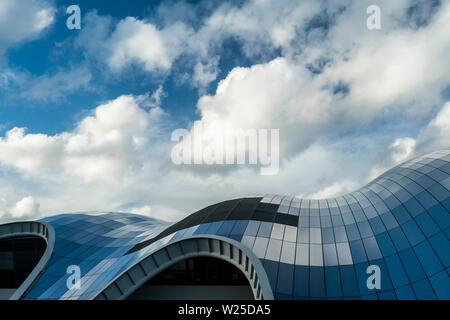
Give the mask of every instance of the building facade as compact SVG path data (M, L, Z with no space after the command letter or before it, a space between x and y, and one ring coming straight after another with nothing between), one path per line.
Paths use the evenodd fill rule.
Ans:
M0 286L5 299L101 299L152 298L152 291L166 290L164 297L176 296L181 286L187 292L194 289L196 283L217 286L217 294L209 297L224 298L231 290L225 285L230 283L242 288L244 278L247 292L232 296L263 299L450 299L450 248L449 244L450 202L450 150L440 150L406 162L388 171L359 190L337 198L317 200L277 195L258 195L221 202L205 208L176 223L169 223L138 215L119 213L94 213L57 215L33 222L19 222L0 226ZM214 260L222 262L230 266L214 265ZM213 274L222 267L226 271Z

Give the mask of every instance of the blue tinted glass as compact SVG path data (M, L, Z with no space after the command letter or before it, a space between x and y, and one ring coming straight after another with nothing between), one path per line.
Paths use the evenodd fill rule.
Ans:
M448 275L445 271L443 271L438 274L430 278L430 282L437 296L440 300L449 300L450 298L450 279Z
M378 293L378 295L380 300L396 300L397 298L394 291L389 291L385 292L382 292Z
M253 221L249 221L247 228L245 232L245 235L252 236L256 236L261 223L260 221L255 221L251 220Z
M383 222L381 220L378 216L374 218L369 220L369 222L374 233L374 234L378 234L383 232L387 229L384 226Z
M376 217L377 215L377 213L374 207L370 205L371 206L369 206L365 208L364 207L364 212L367 217L368 218L370 219Z
M201 224L194 233L195 234L202 234L206 233L206 232L210 225L210 223L205 223L207 224Z
M413 246L424 240L425 238L422 232L417 225L413 220L409 221L403 225L403 230L407 237L410 242Z
M410 285L404 287L396 289L395 292L399 300L414 300L416 299L413 291Z
M320 267L314 267L313 265L310 269L310 293L311 297L316 297L321 298L325 297L325 285L324 272L324 268Z
M427 279L412 284L414 292L419 300L425 300L436 299L436 297Z
M279 263L277 262L272 261L268 260L263 260L263 265L272 288L276 288L277 279L278 271L278 267Z
M374 237L369 237L371 238L367 238L363 239L364 246L369 260L373 260L380 259L382 256L378 246L377 242Z
M444 229L450 226L450 215L446 209L439 204L438 204L433 207L429 209L428 208L428 213L432 216L435 222L443 229ZM450 209L450 198L449 200L449 211Z
M392 230L390 230L388 231L391 237L393 242L399 252L400 251L409 248L410 246L408 241L404 234L400 228L396 228Z
M416 221L427 237L429 237L439 232L439 228L436 224L431 218L427 212L425 212L416 217Z
M320 217L318 216L316 217L312 217L308 218L310 219L310 227L313 228L320 228Z
M355 241L351 241L350 243L350 247L354 263L358 263L362 262L367 261L366 253L365 252L362 241L361 240L357 240Z
M411 199L405 202L404 205L410 214L414 217L418 215L424 211L424 208L419 204L415 198L411 198Z
M450 196L450 192L448 190L438 183L435 183L435 184L428 189L428 190L437 200L442 201L446 199Z
M409 249L404 251L399 254L400 257L404 267L411 282L415 282L421 280L425 278L425 274L422 269L419 262L416 257L414 251L411 249Z
M340 266L340 273L342 281L343 291L344 296L347 297L355 297L359 296L358 285L356 280L356 276L355 271L352 265L347 265L349 266Z
M380 268L381 278L381 288L376 290L378 291L377 292L389 291L393 289L392 282L388 270L384 261L384 259L378 259L380 260L375 260L370 262L370 265L375 265L379 267Z
M426 191L424 191L416 195L416 198L421 205L426 209L428 209L436 204L438 202Z
M259 229L258 234L259 237L270 237L270 236L272 229L273 224L269 222L262 222Z
M219 235L228 235L230 234L233 227L236 222L237 221L230 220L232 221L224 221L220 228L219 229L217 233Z
M412 182L405 187L412 195L416 195L424 190L423 188L414 182Z
M339 215L330 216L332 217L332 222L334 227L340 226L344 226L342 225L344 224L341 216Z
M331 217L329 216L322 216L321 219L321 227L324 228L331 227L332 225L331 221Z
M368 222L369 221L364 221L357 223L357 224L362 237L363 238L369 237L373 235L372 229L371 228Z
M277 292L288 295L292 295L293 293L293 282L294 269L294 265L282 263L281 262L279 266L278 279L277 286L276 288Z
M293 296L291 295L281 294L283 293L276 292L275 297L278 300L292 300L293 298Z
M398 226L398 224L396 220L393 215L389 212L387 212L383 214L382 213L381 218L384 224L388 230L392 229Z
M433 185L434 181L427 176L425 175L423 175L414 181L417 183L422 186L422 187L426 189Z
M408 200L413 196L404 189L401 189L395 193L395 195L402 203L407 201Z
M355 218L356 222L360 222L366 220L366 217L361 209L357 210L356 209L353 213L353 214Z
M415 247L414 248L415 251L417 256L421 263L427 275L430 276L440 271L443 267L436 256L431 247L427 241L425 241Z
M309 216L307 217L300 217L299 220L299 226L302 227L308 227L308 229L310 225L309 218L310 220Z
M346 225L345 227L347 232L348 240L350 241L358 239L360 239L360 235L358 230L356 224L352 224L350 225Z
M398 222L398 223L402 224L411 219L410 215L409 214L403 206L399 206L392 211L392 212Z
M346 242L348 241L346 233L346 230L344 226L339 226L341 227L335 227L334 229L334 233L336 238L336 242Z
M300 227L298 228L297 241L299 243L309 243L309 228L304 228Z
M449 241L442 232L428 239L430 240L431 245L437 254L444 265L445 269L446 268L450 266L450 249L449 251L450 245Z
M370 274L367 274L367 267L370 265L367 263L358 263L360 264L355 264L355 271L356 273L359 290L361 295L366 295L374 293L374 289L369 289L367 285L367 281Z
M240 220L242 221L237 221L233 228L231 232L231 235L242 235L245 231L249 222L250 221L244 220Z
M335 266L330 266L325 268L326 290L327 296L328 298L333 297L342 297L342 292L341 281L339 271L339 267Z
M395 197L391 195L391 196L388 197L384 200L386 204L391 210L399 205L400 203Z
M229 235L228 237L238 242L240 242L242 240L243 236L242 234L240 235Z
M295 266L294 283L294 294L295 296L304 297L308 297L309 295L309 267L305 266Z
M325 244L334 243L334 233L332 228L324 228L323 230L322 228L322 233L323 243Z
M324 264L326 266L333 266L338 265L338 260L337 255L336 248L335 244L327 244L323 246Z
M365 295L361 296L361 300L378 300L378 295L376 294L371 294L369 295Z
M354 224L355 222L355 220L351 212L345 212L347 213L342 213L342 217L345 225Z
M211 223L210 227L208 228L207 233L212 234L216 234L223 222L221 221L217 221L219 222L215 222Z
M393 255L391 256L386 258L385 261L391 279L395 288L398 288L409 283L408 279L402 265L400 260L397 255Z

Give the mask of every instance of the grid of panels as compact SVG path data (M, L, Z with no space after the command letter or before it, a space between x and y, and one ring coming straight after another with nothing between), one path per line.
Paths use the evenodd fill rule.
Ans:
M450 149L414 159L392 169L357 191L337 198L317 200L275 195L266 195L255 198L234 199L223 206L219 204L204 209L175 225L170 225L143 217L120 214L78 215L63 215L46 219L55 229L57 238L54 253L47 270L28 294L28 299L84 299L94 297L102 288L119 274L164 244L195 235L217 235L236 240L251 249L262 262L276 299L450 299L450 252L449 248L450 200ZM82 292L67 292L65 268L71 264L80 265L85 283ZM366 270L369 265L378 265L381 270L382 284L380 290L368 290L366 283L368 276ZM150 241L131 253L129 248Z

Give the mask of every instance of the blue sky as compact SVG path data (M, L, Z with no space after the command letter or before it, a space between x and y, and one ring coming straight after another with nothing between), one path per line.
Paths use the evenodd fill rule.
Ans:
M236 196L257 193L278 193L312 197L330 197L351 191L392 166L418 154L447 146L450 139L450 66L449 3L445 1L400 0L395 2L375 1L380 9L381 29L369 30L366 25L368 1L287 1L281 4L276 1L130 1L5 0L0 3L0 160L0 221L82 210L109 210L132 211L171 221L214 202ZM276 176L262 177L254 167L175 166L170 162L171 134L177 128L190 129L195 120L209 128L230 127L234 129L280 129L280 171ZM81 8L81 30L68 30L66 8L74 3Z
M21 99L8 99L8 92L0 93L2 109L0 111L1 118L5 120L2 133L16 126L28 128L29 132L54 134L72 129L75 122L84 115L86 110L93 109L99 104L125 93L138 95L156 90L160 84L164 86L165 95L164 106L180 123L188 121L196 117L195 112L196 103L200 95L198 90L187 83L179 83L180 73L189 72L184 66L184 60L176 61L172 73L153 75L143 71L139 66L134 67L130 74L124 73L109 79L109 75L95 66L90 66L95 87L90 90L77 90L66 97L53 101ZM69 0L53 2L56 10L52 26L43 32L39 39L23 43L10 49L6 55L9 67L34 77L39 77L82 67L86 62L83 50L73 45L77 37L83 31L69 30L66 26L67 15L65 8L74 2ZM82 1L76 2L82 10L82 14L93 13L110 18L115 22L130 16L140 19L152 19L156 26L162 27L163 23L157 13L161 1L119 1L111 3L107 1ZM275 54L265 57L254 57L250 59L242 54L239 43L231 38L223 42L223 48L219 49L221 58L218 67L220 71L216 79L209 84L201 93L213 93L219 80L224 78L234 66L248 67L255 63L268 61L276 56ZM212 7L212 1L188 1L188 5L195 9L199 19Z

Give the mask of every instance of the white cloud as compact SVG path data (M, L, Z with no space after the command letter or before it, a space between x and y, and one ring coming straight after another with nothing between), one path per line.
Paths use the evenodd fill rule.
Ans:
M26 217L33 216L39 213L40 204L32 197L30 196L24 198L15 204L15 205L11 210L11 214L13 218L22 218Z
M12 205L8 205L5 200L0 199L0 221L4 222L8 221L28 219L35 218L40 215L40 204L31 196L26 196Z
M330 27L330 32L323 35L322 42L301 43L305 50L300 54L276 58L271 61L246 68L236 67L219 83L215 94L202 96L197 103L201 121L214 141L214 131L224 129L280 129L281 160L285 160L300 153L319 139L337 137L351 130L364 130L378 121L390 122L418 122L433 111L436 106L442 103L441 92L450 82L450 77L446 70L450 68L450 58L449 53L450 35L446 30L450 29L450 4L443 4L439 11L429 19L428 24L418 29L411 29L409 24L395 22L405 18L409 3L405 1L396 5L383 3L384 32L371 34L365 27L366 10L363 3L350 7ZM281 8L270 2L250 2L240 9L224 5L215 11L204 28L196 34L200 35L208 28L222 34L242 34L242 39L249 40L271 30L269 26L284 24L269 18L280 13ZM311 73L306 63L313 56L331 60L319 74ZM291 41L276 41L269 37L275 47L281 46L291 52ZM265 22L261 22L261 11L268 15ZM336 4L329 9L333 12L340 6ZM348 47L341 47L344 40L348 42ZM363 30L353 32L348 29Z
M428 152L432 151L436 149L446 147L450 147L450 102L447 102L443 107L433 119L426 127L422 129L417 140L416 153L417 154Z
M4 53L7 49L24 41L35 39L47 28L53 23L56 10L52 5L52 1L42 0L2 0L0 3L0 54Z
M356 190L359 185L356 183L352 181L344 180L345 181L340 181L330 185L319 191L305 196L301 195L299 196L300 198L317 199L325 199L330 198L337 197Z
M397 138L381 155L381 157L377 163L370 171L366 180L368 183L389 169L402 162L405 161L413 155L416 144L416 140L410 137L405 137L401 138Z
M109 34L109 28L111 23L109 19L97 16L94 12L87 17L87 27L80 37L83 39L90 36L91 30L94 31L95 42L89 39L87 44L82 41L78 41L79 46L87 47L92 56L97 56L101 59L105 59L107 64L112 70L117 71L132 65L141 66L147 71L166 71L170 69L174 60L184 51L187 40L191 36L192 30L183 23L178 22L161 29L149 22L139 20L133 17L128 17L118 22L113 31Z
M199 62L195 65L194 69L194 73L192 77L193 85L198 88L202 89L206 87L213 81L216 79L219 72L220 71L218 65L219 60L217 56L216 58L212 58L206 63Z
M268 49L280 48L285 49L289 47L292 41L296 40L298 31L305 27L311 17L320 12L323 8L319 2L315 1L300 1L290 0L281 2L277 1L249 1L238 7L227 4L222 5L209 17L205 20L205 25L198 33L199 38L211 41L222 41L228 37L232 37L241 40L244 50L248 56L260 55L264 55L264 51ZM333 11L334 6L328 6Z
M168 161L170 132L162 125L161 88L150 97L123 96L99 106L72 131L54 135L28 134L24 128L15 128L0 139L0 163L7 174L0 186L1 194L8 195L9 203L16 203L31 194L38 200L45 214L82 210L129 210L168 220L175 220L202 207L231 197L259 193L304 194L313 197L327 197L351 191L364 183L368 173L375 175L421 152L444 146L449 142L450 104L444 104L440 93L449 83L449 24L450 4L443 3L436 14L427 16L427 24L405 23L411 1L382 1L383 29L375 34L365 29L366 3L343 1L327 3L327 13L318 1L289 2L249 1L238 8L228 4L220 5L195 31L186 24L169 19L162 25L127 17L114 26L112 19L91 13L77 43L85 49L87 59L101 58L115 71L134 66L150 71L168 72L182 55L191 55L193 85L205 86L216 77L219 62L216 58L224 39L238 39L249 57L273 53L276 48L282 51L281 57L247 67L235 67L219 84L214 94L201 96L197 105L200 119L211 133L224 128L280 129L282 168L277 176L263 177L249 167L238 167L228 171L214 168L175 167ZM424 118L437 111L435 117L417 134ZM312 72L309 63L319 64L319 70ZM13 194L23 186L28 186L22 195Z
M378 33L369 31L364 28L357 28L355 24L358 20L351 10L341 16L339 22L329 35L330 43L323 48L340 53L331 57L335 62L325 70L324 75L331 82L341 81L349 85L350 91L348 102L355 106L352 111L356 113L372 111L374 113L379 113L388 106L392 107L394 103L406 113L417 113L429 111L432 106L440 103L440 93L450 81L449 75L445 70L450 68L450 58L447 53L450 48L450 35L447 31L450 27L450 3L446 3L430 21L429 25L418 30L413 30L408 27L389 26L390 5L382 6L382 16L386 22L382 32ZM340 48L343 41L352 41L351 46ZM406 8L401 9L396 14L406 12ZM363 9L358 4L356 8Z
M77 126L73 132L66 132L51 136L43 134L27 134L25 128L15 128L7 132L5 138L0 138L0 163L32 174L47 170L57 170L61 174L80 177L88 182L100 180L112 183L119 183L127 172L141 167L147 146L147 141L157 128L151 126L164 114L159 107L152 107L148 110L144 109L149 106L149 98L145 96L135 96L125 95L97 107L92 115L82 120Z
M147 216L151 217L152 215L152 210L151 206L147 205L146 206L140 207L135 207L128 210L126 210L130 213L133 213Z
M366 181L370 181L392 167L401 163L415 156L419 156L426 153L450 147L450 102L447 102L430 122L423 128L421 130L416 138L406 137L396 139L387 149L382 151L376 165L374 165L370 171Z
M72 94L81 89L90 89L89 85L91 84L92 76L90 71L85 65L67 70L62 70L52 74L46 74L36 77L28 77L28 79L24 79L19 83L19 88L14 88L13 98L21 98L46 102L52 102L66 98L68 94Z

